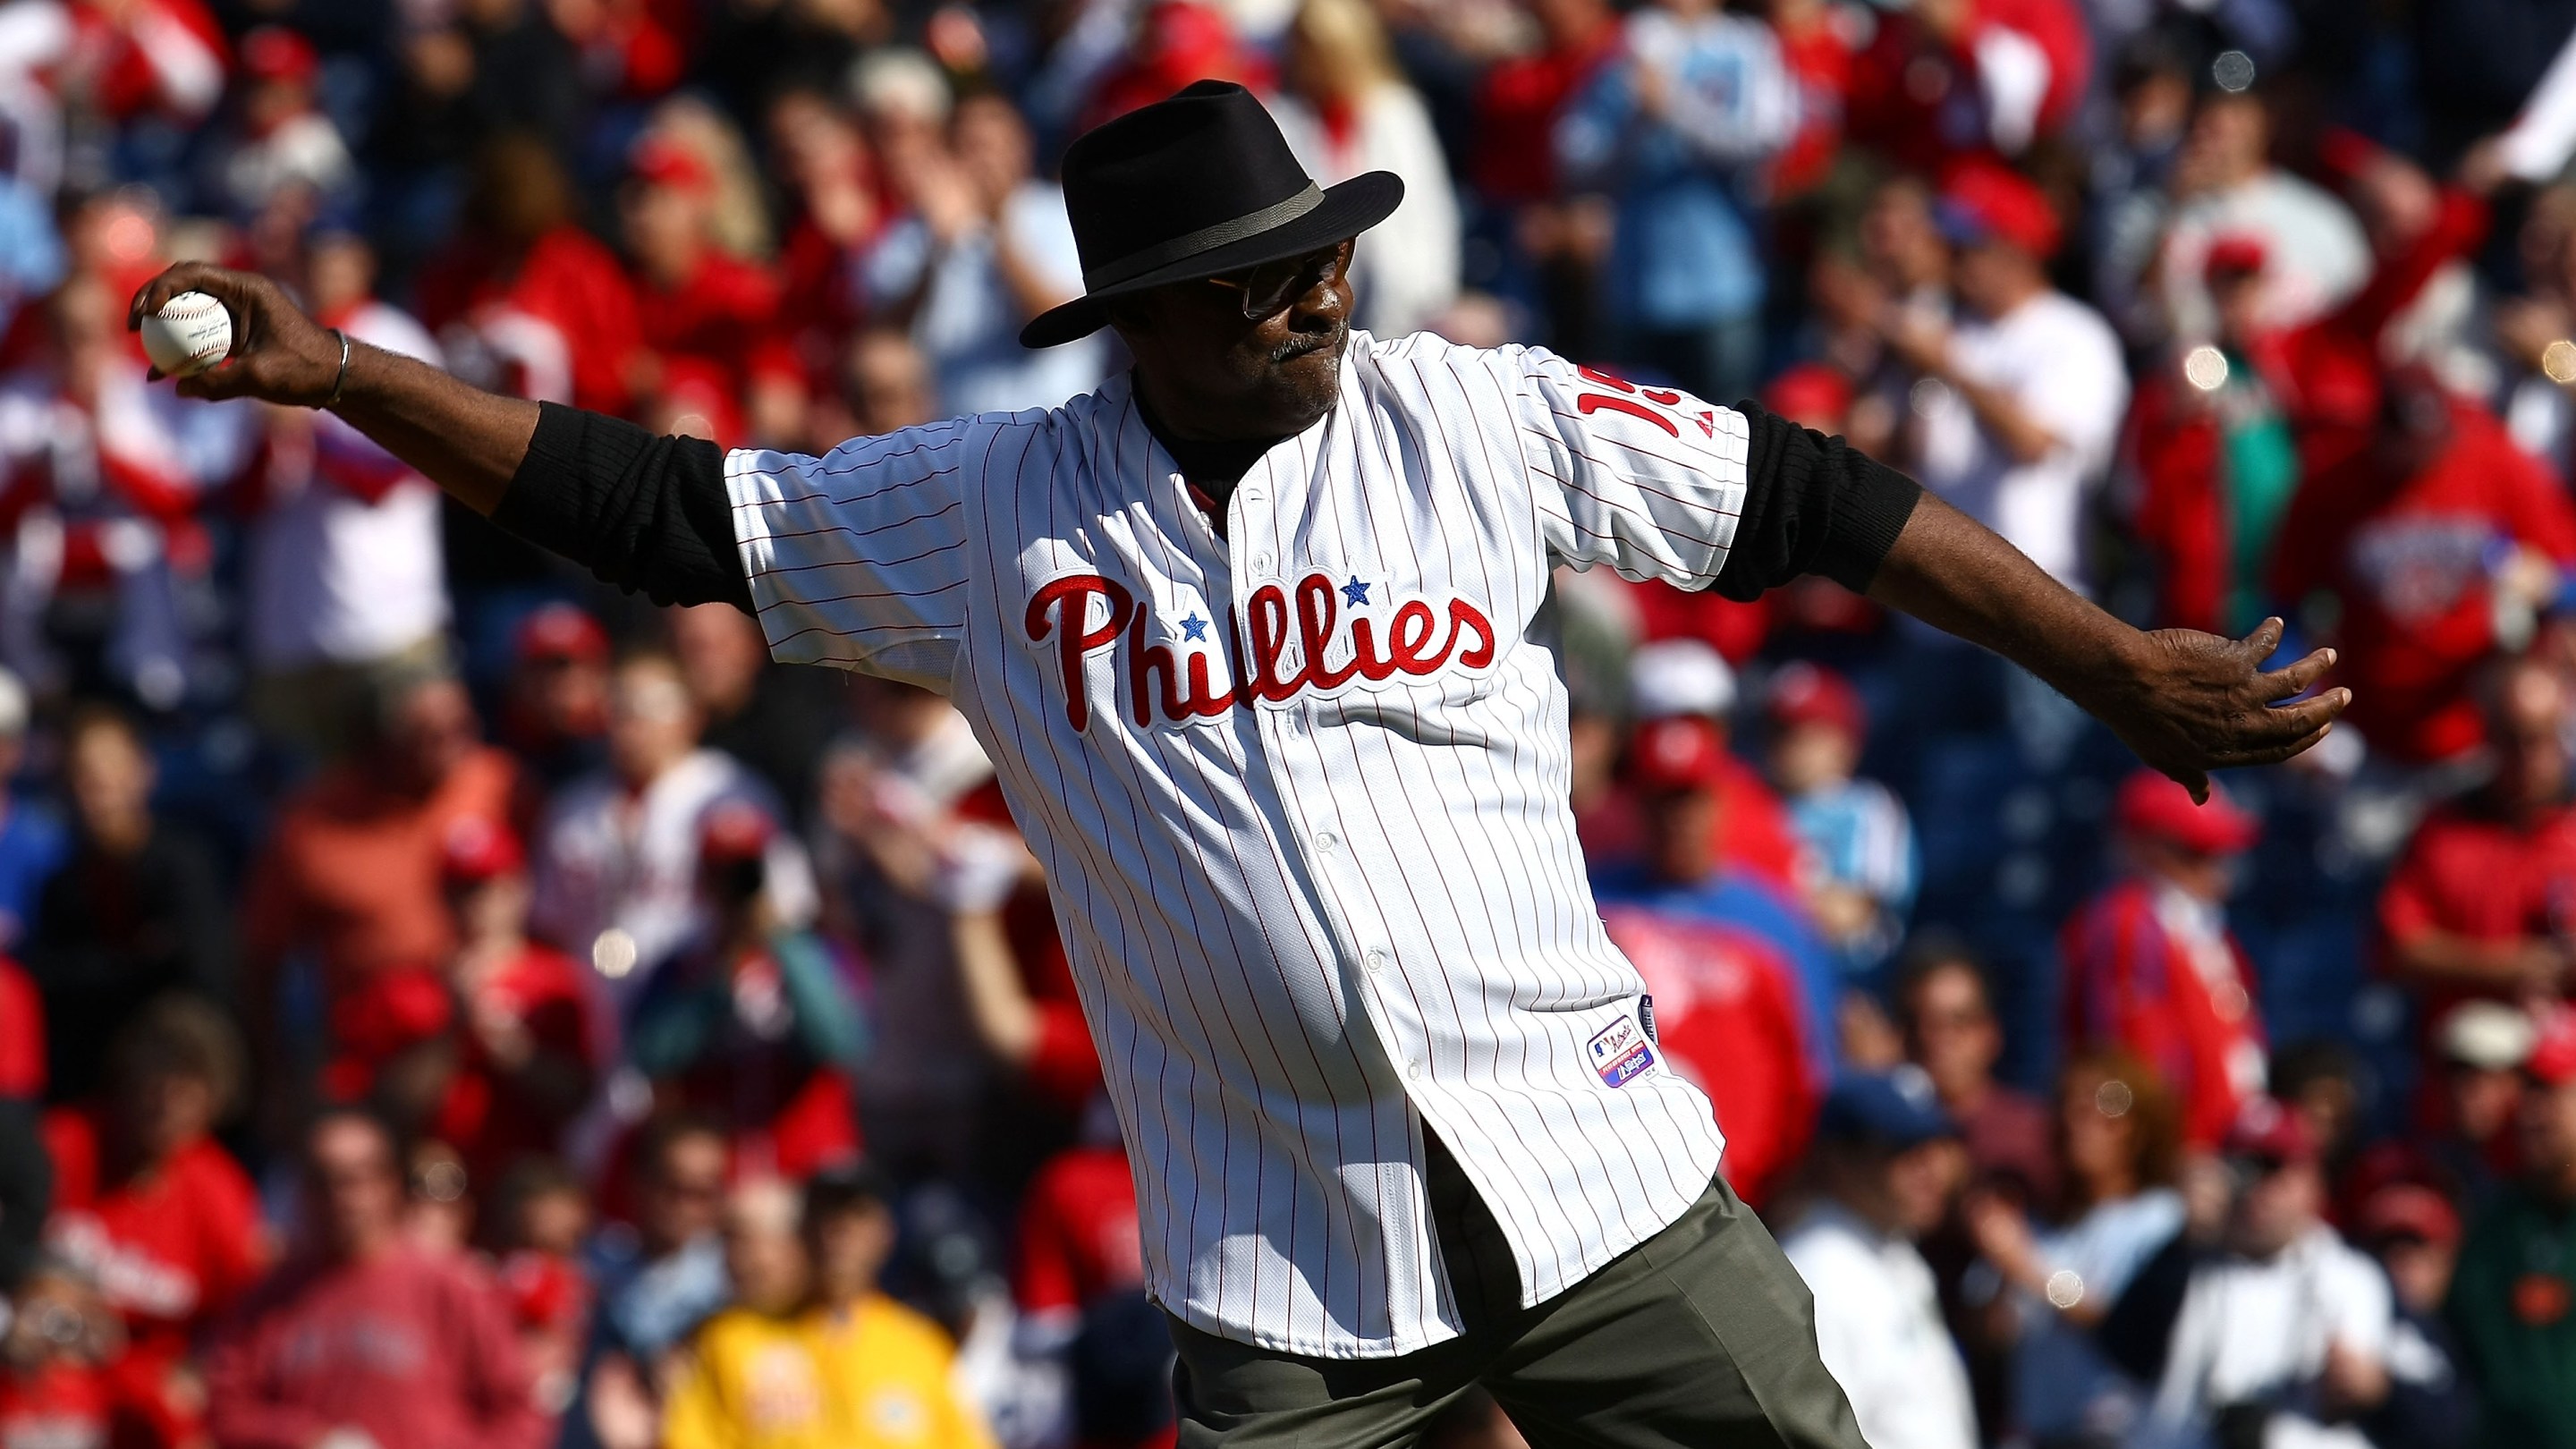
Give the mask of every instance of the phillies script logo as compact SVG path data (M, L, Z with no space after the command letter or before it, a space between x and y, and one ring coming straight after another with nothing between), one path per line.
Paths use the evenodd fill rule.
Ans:
M1221 691L1211 683L1211 622L1194 613L1179 624L1184 641L1209 641L1210 649L1175 648L1148 641L1149 613L1137 607L1131 590L1096 573L1067 576L1042 585L1027 605L1024 624L1032 643L1054 642L1065 688L1067 720L1075 731L1086 730L1090 715L1082 677L1086 657L1127 636L1123 659L1131 710L1137 726L1215 717L1233 708L1286 701L1305 691L1327 695L1404 676L1427 677L1449 667L1474 673L1493 665L1499 637L1485 612L1463 596L1373 600L1390 586L1351 579L1341 585L1317 571L1288 586L1264 583L1247 597L1240 618L1230 610L1223 629L1233 683ZM1093 622L1095 597L1104 603L1106 618Z

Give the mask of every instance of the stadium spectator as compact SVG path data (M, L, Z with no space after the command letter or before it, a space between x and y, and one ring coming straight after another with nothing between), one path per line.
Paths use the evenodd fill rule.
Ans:
M729 1164L726 1134L704 1119L672 1114L647 1122L630 1155L632 1223L614 1222L594 1236L584 1259L598 1303L590 1351L580 1381L584 1397L567 1410L566 1434L576 1443L596 1442L613 1449L653 1442L675 1354L706 1318L729 1302L732 1290L717 1230L727 1195Z
M633 1006L627 1058L654 1085L656 1098L704 1114L725 1125L736 1173L801 1180L819 1169L855 1159L860 1140L848 1076L869 1042L844 963L819 935L782 922L768 892L767 861L777 828L761 809L743 801L718 802L702 815L695 849L696 889L706 909L706 931L648 981Z
M553 1429L538 1407L498 1296L475 1270L460 1261L426 1255L401 1239L402 1177L390 1132L372 1118L342 1110L319 1118L305 1139L305 1193L310 1243L260 1286L213 1336L206 1364L207 1428L217 1443L272 1449L303 1449L332 1435L359 1435L383 1449L475 1442L501 1449L540 1449Z
M799 1224L812 1270L812 1348L821 1369L834 1420L850 1443L937 1445L941 1449L987 1449L992 1435L960 1390L955 1347L939 1324L885 1294L879 1281L896 1239L887 1181L869 1169L850 1165L817 1174L804 1186Z
M444 843L459 821L510 819L518 778L511 760L479 741L473 708L461 684L442 674L419 674L378 689L368 741L352 758L322 774L282 809L246 888L243 918L243 995L254 1060L287 1063L285 1029L274 1011L280 979L291 958L310 953L331 1010L362 1018L372 1011L386 983L433 970L455 947L455 926L440 885ZM293 1092L296 1082L276 1071L264 1083L271 1093Z
M1834 1086L1820 1115L1815 1161L1822 1198L1781 1239L1781 1247L1815 1295L1818 1348L1848 1397L1864 1438L1877 1449L1967 1449L1979 1442L1965 1369L1943 1323L1933 1275L1913 1244L1945 1217L1958 1184L1953 1126L1919 1073L1849 1075Z
M2273 162L2273 120L2267 96L2241 87L2212 89L2201 97L2168 181L2173 208L2156 256L2171 335L2189 344L2208 340L2216 329L2215 309L2204 283L2209 250L2223 237L2258 240L2271 263L2263 270L2261 316L2270 327L2291 327L2327 312L2362 286L2371 266L2371 251L2358 223L2343 202Z
M425 1133L455 1150L472 1183L495 1184L519 1159L551 1153L562 1141L598 1079L597 1053L605 1033L592 1023L590 993L579 966L562 952L527 937L530 891L522 846L505 822L460 820L443 844L443 881L456 924L458 947L446 962L445 984L454 1001L453 1018L420 1091L418 1119Z
M842 436L876 436L932 421L936 414L937 393L928 360L904 333L890 330L874 330L862 333L850 346L839 379L850 426Z
M1957 943L1935 938L1922 944L1893 990L1908 1059L1923 1072L1956 1130L1980 1186L2032 1210L2045 1210L2057 1200L2060 1173L2049 1108L2041 1100L1996 1080L1994 1073L2005 1041L1983 969Z
M1624 24L1622 50L1567 106L1555 135L1558 165L1571 183L1609 193L1618 208L1606 275L1608 313L1626 355L1688 392L1710 399L1747 397L1758 384L1762 350L1760 311L1765 281L1760 245L1738 199L1739 175L1760 169L1794 135L1796 94L1772 31L1758 20L1701 0L1663 0L1634 12Z
M2355 1215L2355 1238L2386 1272L2392 1286L2395 1312L2387 1355L2389 1398L2363 1422L2373 1444L2408 1444L2430 1449L2458 1449L2468 1443L2476 1418L2476 1396L2464 1377L2457 1337L2442 1314L2460 1252L2461 1224L2457 1211L2440 1192L2418 1183L2394 1182L2375 1190Z
M573 1401L592 1323L595 1290L582 1262L581 1249L593 1217L587 1186L558 1160L542 1156L522 1156L499 1180L494 1196L495 1276L507 1302L538 1405L550 1414L561 1414Z
M2226 924L2225 908L2233 887L2231 863L2256 841L2260 825L2214 786L2209 803L2196 806L2183 786L2144 770L2128 778L2119 791L2113 817L2129 877L2082 907L2060 934L2065 971L2064 1022L2070 1046L2119 1045L2156 1067L2181 1101L2184 1138L2196 1147L2215 1147L2266 1080L2265 1042L2249 964Z
M1033 352L1019 346L1018 333L1028 319L1080 293L1081 265L1059 187L1034 177L1032 141L1017 111L996 97L962 100L948 119L947 136L922 136L882 153L888 175L910 211L879 234L863 262L873 323L908 330L937 375L941 412L1009 411L1056 401L1097 384L1106 364L1101 342L1092 337Z
M2223 1145L2239 1182L2221 1253L2191 1271L2148 1413L2151 1429L2173 1435L2251 1436L2242 1442L2264 1442L2273 1433L2297 1435L2302 1442L2365 1449L2370 1442L2350 1419L2378 1408L2390 1394L2389 1353L2393 1306L2389 1281L2373 1261L2351 1248L2324 1219L2325 1185L2316 1139L2296 1112L2271 1098L2250 1097Z
M710 922L698 887L700 826L720 803L745 802L777 818L765 787L735 759L700 745L703 720L680 666L667 654L633 654L617 666L611 688L607 768L558 791L534 834L535 924L542 935L591 962L601 987L622 1016L667 960L707 931ZM813 916L813 884L803 853L789 837L773 836L766 851L768 900L784 924L800 924Z
M2553 1016L2523 1068L2527 1083L2516 1124L2523 1168L2517 1182L2476 1221L2462 1247L2446 1310L2482 1402L2473 1442L2481 1446L2542 1446L2563 1449L2576 1425L2576 1276L2576 1228L2571 1228L2570 1204L2576 1204L2576 1025L2563 1013Z
M1865 709L1853 687L1833 672L1801 661L1783 668L1773 679L1767 701L1769 774L1808 853L1811 874L1804 893L1810 911L1849 969L1864 974L1884 961L1902 938L1919 871L1912 824L1901 801L1882 784L1856 775L1867 737Z
M1358 302L1355 323L1381 336L1400 336L1423 328L1455 301L1459 289L1460 223L1449 170L1425 104L1402 74L1376 10L1364 0L1304 0L1289 27L1285 94L1275 108L1298 159L1320 185L1331 186L1369 171L1390 171L1405 182L1404 201L1355 254L1350 271Z
M242 36L238 50L241 79L233 124L240 134L214 153L223 157L220 179L221 194L235 214L247 217L264 210L279 193L296 187L323 203L344 199L357 181L356 166L336 124L316 106L320 54L305 36L284 26L268 25Z
M449 604L443 575L439 496L434 486L334 415L282 409L264 410L264 444L254 483L259 502L248 588L250 663L264 676L258 687L266 729L328 758L342 754L360 733L369 689L393 671L436 664L443 656ZM437 364L441 353L419 322L372 296L376 258L366 241L346 231L316 231L304 241L302 289L318 318L363 342Z
M2564 731L2571 716L2568 682L2560 672L2535 659L2504 664L2485 681L2486 728L2495 768L2484 785L2428 814L2401 856L2378 903L2387 973L2419 993L2421 1020L2435 1022L2454 1004L2476 997L2542 1006L2567 994L2571 970L2564 902L2576 879L2576 811L2569 808L2572 780Z
M604 764L609 715L611 642L604 628L578 605L558 600L537 606L521 619L512 635L512 662L500 714L498 739L522 762L537 785L549 794Z
M2007 1332L2012 1342L2010 1425L2038 1442L2062 1442L2136 1424L2144 1414L2145 1389L2098 1350L2091 1336L2133 1279L2184 1228L2185 1209L2174 1183L2180 1140L2176 1104L2153 1069L2117 1048L2079 1055L2059 1077L2055 1136L2067 1174L2054 1220L2040 1227L2005 1195L1983 1191L1971 1195L1964 1212L1980 1252L2012 1291Z
M51 1100L79 1102L99 1089L111 1041L148 1003L173 990L188 990L213 1003L232 999L235 932L231 902L204 847L193 833L153 810L157 767L132 718L96 705L73 715L62 727L64 792L73 806L73 845L64 867L44 885L34 933L24 946L27 967L42 994Z
M14 1441L101 1445L124 1442L151 1442L151 1426L125 1399L107 1367L122 1352L122 1340L114 1317L77 1273L54 1264L41 1263L28 1273L12 1298L10 1320L0 1335L0 1437Z
M669 614L671 650L704 723L702 743L747 765L799 819L810 813L817 763L844 720L847 681L834 671L769 669L767 644L755 619L728 605L715 604L676 609Z
M717 233L720 182L714 164L670 128L648 132L629 156L628 178L621 192L622 236L635 268L632 279L643 345L653 357L643 388L666 399L690 382L711 386L759 425L753 435L761 443L787 443L800 427L803 374L786 337L780 280L769 270L728 252ZM717 440L729 445L741 439L723 434Z
M2576 564L2576 511L2550 476L2515 447L2491 414L2450 394L2418 368L2388 377L2376 445L2305 479L2281 527L2273 581L2281 599L2294 604L2317 592L2331 594L2340 605L2338 675L2366 704L2348 721L2374 749L2410 766L2454 760L2480 743L2482 731L2473 675L2492 653L2528 642L2534 611L2556 599L2562 570Z
M186 1444L204 1435L203 1392L191 1359L194 1343L258 1281L271 1256L252 1180L210 1134L238 1102L247 1069L237 1033L218 1011L200 999L166 995L151 1002L120 1032L108 1057L106 1095L49 1113L42 1128L54 1169L54 1193L44 1233L47 1252L80 1274L119 1322L122 1352L104 1366L122 1408L148 1425L152 1443Z
M1640 645L1628 659L1630 717L1639 725L1677 716L1699 720L1717 735L1720 747L1712 762L1716 849L1723 864L1754 874L1787 892L1797 892L1806 880L1801 846L1783 804L1757 770L1725 748L1738 693L1735 673L1715 647L1697 638L1668 638ZM1579 815L1578 823L1588 859L1604 864L1627 861L1637 851L1638 802L1632 790L1605 794Z
M2516 1162L2515 1125L2522 1089L2521 1071L2536 1043L2538 1031L2530 1014L2516 1005L2474 998L2460 1002L2436 1020L2432 1035L2436 1059L2424 1116L2430 1120L2414 1144L2472 1208L2484 1208L2509 1177Z

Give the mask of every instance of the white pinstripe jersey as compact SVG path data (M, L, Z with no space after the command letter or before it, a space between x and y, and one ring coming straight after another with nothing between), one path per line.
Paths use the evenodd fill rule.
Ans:
M1641 978L1604 936L1569 811L1570 749L1549 589L1555 563L1610 563L1629 576L1703 586L1723 565L1746 489L1747 428L1738 414L1580 369L1542 350L1466 350L1423 335L1387 342L1352 333L1334 411L1256 462L1232 493L1220 537L1140 418L1126 377L1053 410L973 417L850 442L821 459L736 451L726 465L741 553L776 658L861 668L945 691L973 724L1049 882L1076 980L1132 1157L1150 1286L1162 1305L1204 1332L1327 1358L1400 1355L1456 1335L1458 1324L1426 1215L1421 1123L1445 1140L1512 1243L1527 1302L1549 1299L1676 1218L1708 1185L1722 1147L1707 1099L1661 1063L1640 1015Z

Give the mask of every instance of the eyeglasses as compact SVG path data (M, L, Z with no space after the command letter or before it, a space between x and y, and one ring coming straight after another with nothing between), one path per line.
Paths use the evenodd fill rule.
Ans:
M1341 276L1343 251L1338 243L1301 256L1264 263L1240 272L1206 279L1209 283L1242 293L1241 308L1245 320L1260 321L1276 314L1317 285L1330 285Z

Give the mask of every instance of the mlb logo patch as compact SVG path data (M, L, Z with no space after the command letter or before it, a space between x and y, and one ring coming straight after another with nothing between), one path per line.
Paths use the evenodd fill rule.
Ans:
M1606 1086L1617 1089L1655 1065L1656 1058L1646 1033L1629 1017L1624 1015L1592 1038L1587 1047L1590 1063Z

